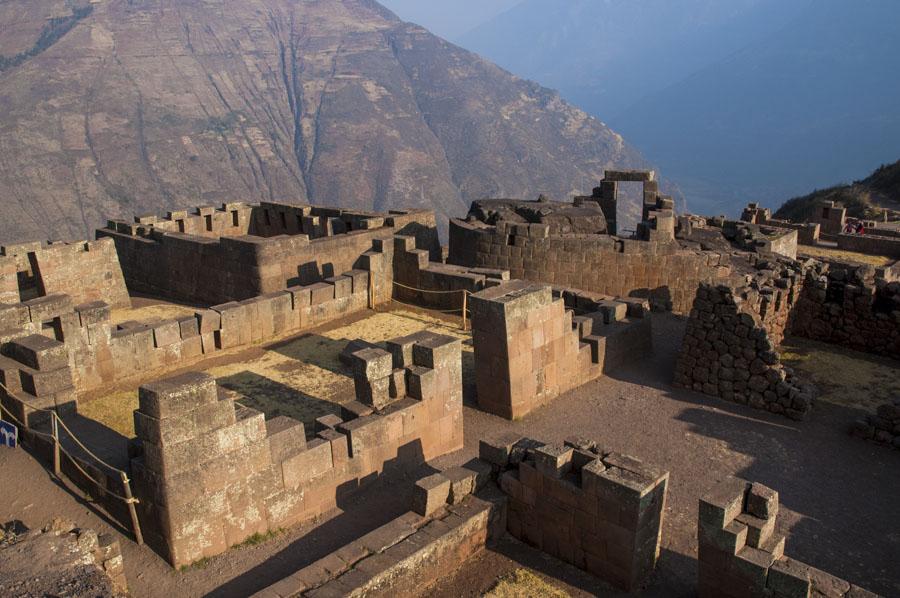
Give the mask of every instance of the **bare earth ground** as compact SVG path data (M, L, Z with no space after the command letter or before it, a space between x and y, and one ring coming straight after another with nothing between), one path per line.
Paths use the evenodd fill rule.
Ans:
M852 438L846 432L849 423L860 414L856 398L844 394L837 383L816 382L829 392L807 423L799 423L668 386L684 322L670 315L655 318L655 354L612 377L592 382L560 398L518 422L508 422L465 407L465 448L432 464L437 467L464 462L477 454L478 441L512 430L546 441L560 441L571 435L594 437L609 449L632 454L671 471L660 562L643 593L648 596L688 596L694 593L696 574L696 513L698 496L718 479L734 474L772 486L780 491L782 507L779 523L788 540L787 554L887 596L900 594L900 452ZM134 596L243 596L311 562L403 512L408 504L410 481L430 470L427 466L409 478L384 480L347 504L317 528L290 529L264 544L239 548L182 573L171 570L157 555L122 536L128 580ZM59 515L100 531L118 531L91 505L59 485L23 450L0 450L0 480L15 480L14 491L0 491L0 520L20 519L28 526L40 526ZM433 596L479 596L495 587L498 579L525 568L547 583L574 596L618 594L591 577L512 540L505 540L441 583ZM846 379L838 365L867 369L868 356L845 355L845 362L826 363L817 373L837 381ZM889 362L877 363L885 383L896 384L900 370ZM540 582L528 577L518 595L533 595ZM802 370L812 358L793 364ZM853 392L867 392L850 384Z

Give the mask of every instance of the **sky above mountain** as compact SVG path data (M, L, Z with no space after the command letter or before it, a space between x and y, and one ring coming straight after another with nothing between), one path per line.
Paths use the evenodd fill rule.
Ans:
M522 0L382 0L382 4L394 12L402 19L421 25L434 33L451 41L493 18L516 5Z
M900 84L894 74L900 69L899 1L883 0L523 0L518 5L461 36L456 42L518 75L559 90L564 97L605 122L631 142L683 190L692 211L736 213L748 200L776 206L791 196L863 176L879 164L900 158Z

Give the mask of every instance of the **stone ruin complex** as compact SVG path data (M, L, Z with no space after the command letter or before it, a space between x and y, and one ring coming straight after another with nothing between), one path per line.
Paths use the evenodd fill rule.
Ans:
M23 440L45 459L53 452L45 433L54 410L63 419L77 413L79 394L130 381L140 397L134 416L135 437L118 457L133 482L137 518L147 543L176 568L212 557L256 535L317 520L382 475L411 469L463 448L463 384L460 340L427 331L379 344L351 341L340 357L352 373L356 396L311 425L244 406L207 374L171 372L201 367L206 359L293 336L397 300L427 309L466 310L471 322L477 409L515 421L566 392L650 355L654 314L668 310L688 320L672 382L686 388L802 421L815 411L815 389L782 364L778 347L789 334L900 359L900 270L797 259L798 247L842 234L823 222L803 226L777 221L752 203L740 221L677 214L650 171L609 171L597 190L572 202L489 200L474 202L467 218L450 220L449 250L441 250L434 215L420 210L382 214L269 202L256 205L233 203L107 223L93 242L7 245L0 256L0 373L2 408L23 425ZM572 439L559 446L515 436L481 444L480 459L418 481L409 513L257 594L275 597L420 591L506 533L629 592L639 587L657 564L669 474L637 458L602 450L592 441ZM821 587L827 575L783 556L784 541L772 535L778 494L757 485L729 481L700 502L700 592L712 596L805 596ZM196 307L192 316L143 322L115 318L137 293ZM617 236L618 182L643 183L643 219L632 237ZM119 493L123 482L76 450L64 454L61 470L83 485L91 483L78 470ZM897 446L898 405L892 403L853 427L859 435ZM109 513L126 520L125 507L107 499ZM859 589L831 579L848 596L864 596Z

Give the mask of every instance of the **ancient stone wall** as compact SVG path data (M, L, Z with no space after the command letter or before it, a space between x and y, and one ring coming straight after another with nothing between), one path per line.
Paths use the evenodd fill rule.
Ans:
M282 416L266 422L263 413L240 406L218 395L214 379L204 374L189 374L140 387L140 407L135 413L135 427L142 454L131 461L145 538L176 567L221 553L252 535L309 521L336 508L337 501L389 468L411 467L462 447L461 354L459 340L432 334L412 345L408 362L404 361L407 395L391 402L377 412L361 409L346 413L347 420L325 419L309 440L302 423Z
M453 480L440 473L420 481L416 487L417 497L424 493L435 503L435 510L426 514L411 511L255 594L253 598L292 598L296 596L358 595L371 596L425 596L433 584L453 572L505 532L505 498L494 496L487 500L471 495L476 488L476 472L462 467L447 472ZM490 466L480 481L480 486L489 481Z
M469 268L430 261L429 250L417 249L414 237L398 235L394 237L394 253L393 257L394 273L394 298L401 302L445 311L456 310L462 311L463 303L463 292L474 293L490 286L494 286L510 279L509 271L484 268Z
M880 443L900 450L900 399L896 399L880 405L874 414L870 414L854 422L852 432L855 436Z
M42 335L31 334L0 346L0 382L3 386L0 398L4 409L18 421L31 428L49 423L50 415L46 410L54 410L62 416L75 414L77 399L72 370L69 365L69 357L64 344Z
M390 256L393 250L391 237L399 233L414 236L418 246L431 252L436 260L439 254L434 216L432 212L411 212L364 219L357 218L359 228L329 235L327 230L309 234L272 234L272 230L262 231L266 236L250 234L239 236L212 237L167 230L168 226L111 225L97 232L98 236L114 238L129 289L168 298L203 304L213 304L246 299L295 285L319 282L354 268L371 269L367 263L371 254L383 251ZM386 301L391 295L391 268L376 275L377 297Z
M478 402L481 409L508 419L517 419L562 394L608 372L629 359L640 359L651 351L650 313L643 300L620 301L594 296L588 301L589 293L561 290L554 292L549 286L515 280L486 289L470 297ZM565 297L578 297L582 315L576 317L566 308Z
M622 297L635 296L649 297L654 309L673 310L678 313L688 313L698 284L722 279L730 273L727 255L683 249L675 242L663 243L623 239L607 235L550 236L547 225L499 223L493 227L482 223L451 220L449 263L457 265L509 270L512 277Z
M658 558L669 474L649 466L630 456L601 450L593 443L575 439L560 445L549 445L511 435L496 442L480 442L480 458L494 465L500 487L508 496L507 529L511 535L550 555L589 572L626 591L636 590L652 571Z
M842 346L865 352L900 358L900 283L876 278L876 270L869 266L856 267L848 266L841 267L819 264L806 271L806 281L790 323L790 334Z
M766 268L760 269L760 275L745 285L700 285L686 330L673 381L675 385L787 416L793 419L803 419L811 408L813 399L811 388L799 385L781 363L777 348L782 339L791 312L799 297L798 273L782 264L762 262L758 265L783 266L777 270ZM777 276L773 285L767 282Z
M838 598L874 597L875 595L825 572L785 556L785 536L776 531L776 521L779 505L778 493L762 485L735 478L727 478L700 498L698 522L698 547L699 594L700 598L796 598L814 596L826 596Z
M871 255L876 255L885 256L893 258L900 258L900 238L885 236L879 236L877 230L872 234L868 233L860 235L858 234L840 234L836 236L837 245L838 249Z
M49 295L66 294L77 304L101 299L116 307L130 307L130 301L114 244L109 240L101 239L93 242L63 243L30 243L0 247L0 303L13 304Z

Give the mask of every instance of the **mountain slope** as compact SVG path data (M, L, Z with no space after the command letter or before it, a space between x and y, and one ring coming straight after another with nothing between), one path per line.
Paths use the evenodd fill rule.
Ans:
M891 220L900 219L900 161L882 166L867 178L848 185L839 185L790 200L780 207L774 217L799 222L812 220L817 208L824 202L835 201L847 208L849 217L879 219L887 211Z
M589 188L607 165L643 165L641 157L603 124L562 101L557 94L517 78L474 55L400 20L372 0L223 0L199 3L192 0L108 0L93 3L58 0L10 0L0 4L0 106L0 190L0 240L5 242L42 237L84 237L108 217L129 217L132 213L229 200L282 199L378 210L405 207L431 207L443 216L464 214L469 200L489 195L530 196L542 192L559 198ZM64 20L68 29L47 31Z
M615 120L615 125L684 189L695 212L733 211L750 200L772 205L779 198L795 196L834 180L852 180L875 164L895 160L900 153L900 81L894 74L900 70L900 39L895 28L900 19L900 4L892 0L823 0L809 7L801 16L767 38L665 90L646 99Z

